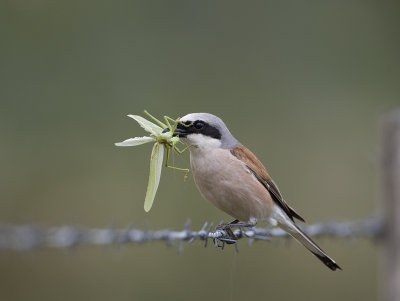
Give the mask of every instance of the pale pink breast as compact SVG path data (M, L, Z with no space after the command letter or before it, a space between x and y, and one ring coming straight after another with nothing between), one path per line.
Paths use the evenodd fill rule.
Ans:
M256 218L260 221L269 219L272 211L273 202L269 193L262 184L258 182L241 161L232 155L229 150L217 148L206 152L198 150L191 151L191 164L193 176L196 184L203 197L220 209L233 217L242 221L247 221L251 218Z

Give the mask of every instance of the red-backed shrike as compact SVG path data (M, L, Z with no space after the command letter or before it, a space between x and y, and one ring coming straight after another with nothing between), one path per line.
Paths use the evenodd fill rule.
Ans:
M304 222L303 218L290 207L283 198L278 188L262 164L252 152L235 139L221 119L211 114L205 113L191 113L179 119L183 124L178 125L174 135L184 138L195 147L190 147L190 158L191 168L195 182L202 196L218 208L236 219L233 223L254 225L259 222L282 228L310 251L328 267L332 270L341 269L320 247L295 224L294 218Z

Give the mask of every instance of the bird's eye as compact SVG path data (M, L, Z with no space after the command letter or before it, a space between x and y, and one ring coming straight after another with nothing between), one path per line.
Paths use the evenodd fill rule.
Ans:
M198 130L202 129L205 125L205 123L201 121L196 121L194 124L194 128Z

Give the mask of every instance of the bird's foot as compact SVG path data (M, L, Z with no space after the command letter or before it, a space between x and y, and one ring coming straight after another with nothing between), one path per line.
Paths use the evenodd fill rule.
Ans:
M236 235L234 234L232 230L232 226L236 226L234 224L230 223L226 224L222 223L217 226L216 225L216 230L221 230L225 232L227 236L227 239L223 241L226 242L228 244L232 244L236 243L238 239Z
M233 244L237 242L238 238L233 232L232 228L236 227L240 229L240 231L243 231L242 228L250 228L254 227L257 223L257 221L255 220L251 220L248 222L240 222L239 220L235 220L227 224L222 223L215 228L218 230L224 230L227 235L228 240L224 241L228 244Z
M240 222L239 220L235 220L228 224L232 226L232 227L245 228L252 228L256 226L257 222L256 220L251 220L248 222Z

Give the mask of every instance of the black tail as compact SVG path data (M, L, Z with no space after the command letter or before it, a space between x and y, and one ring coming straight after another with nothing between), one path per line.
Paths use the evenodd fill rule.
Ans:
M342 270L342 268L331 258L309 237L298 227L294 223L291 225L279 225L286 231L294 238L304 246L311 252L328 267L332 270L334 271L338 269Z

